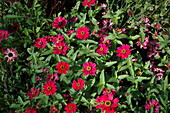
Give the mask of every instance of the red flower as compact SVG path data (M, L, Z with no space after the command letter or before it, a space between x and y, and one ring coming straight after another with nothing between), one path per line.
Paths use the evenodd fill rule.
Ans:
M54 113L59 111L58 110L56 107L52 106L50 106L50 113Z
M53 50L54 50L54 53L52 54L56 54L54 55L59 54L66 55L66 51L71 47L67 47L66 43L62 41L61 41L57 43L55 43L56 48L55 46Z
M7 59L7 62L11 62L12 61L18 57L17 51L16 50L7 48L8 49L4 51L5 57L4 55L4 59Z
M82 2L84 7L85 6L91 7L91 5L95 5L96 4L95 1L97 0L84 0L84 2Z
M118 104L119 100L120 99L116 98L112 100L109 99L106 95L102 95L101 97L96 98L96 102L101 104L99 105L98 106L97 104L96 109L98 109L102 108L102 112L106 111L106 113L114 113L116 111L116 107L118 106L117 102Z
M95 75L96 69L97 71L96 64L91 62L87 62L83 64L84 69L85 70L81 72L85 73L82 75Z
M62 35L58 34L58 35L54 37L53 35L51 38L52 42L56 43L57 41L57 44L60 40L61 41L65 39Z
M0 41L2 41L4 39L8 39L7 35L8 36L11 35L7 32L9 31L1 30L0 33Z
M61 17L56 17L56 18L53 23L52 27L54 27L58 29L62 29L67 23L68 22L64 17L60 16Z
M58 73L62 74L66 74L70 67L69 66L71 65L66 62L58 62L57 66L56 64L56 69L58 70L55 70L59 72Z
M56 94L57 88L56 90L57 85L56 87L55 82L51 81L48 81L48 82L44 84L43 88L45 88L41 91L45 93L45 95L48 95L46 96Z
M77 91L81 90L82 88L83 90L84 84L85 84L83 79L80 78L80 80L79 78L77 82L74 80L72 84L72 88L73 88Z
M130 46L126 44L124 44L120 47L118 47L116 52L119 54L115 55L123 58L121 59L128 58L128 55L130 55L132 50L131 48L130 50Z
M104 55L108 53L108 46L107 48L106 44L99 44L99 46L96 50L97 53L100 54Z
M35 87L33 88L31 88L31 92L29 92L29 94L25 95L30 97L27 99L31 99L37 96L39 96L37 95L41 92L37 91L40 89Z
M67 104L66 108L65 106L66 113L72 113L76 111L78 109L75 103L70 103L68 104Z
M80 39L86 40L86 38L90 36L89 31L90 29L86 27L81 27L77 29L76 33L77 33L76 37Z
M111 101L114 97L116 93L116 91L117 90L104 88L103 90L103 94L107 96L108 96L108 97Z
M37 38L35 42L35 43L34 47L41 48L45 48L45 47L47 43L46 39L44 38Z
M25 110L26 111L22 113L36 113L36 110L32 107L28 108Z

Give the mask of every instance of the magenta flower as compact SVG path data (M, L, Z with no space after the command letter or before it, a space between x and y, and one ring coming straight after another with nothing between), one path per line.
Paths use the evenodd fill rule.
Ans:
M88 6L90 9L91 5L95 5L96 4L95 1L97 0L85 0L81 3L83 3L83 6Z
M25 95L30 97L27 99L31 99L39 95L40 91L39 92L39 88L33 87L35 88L31 88L31 92L30 92L27 94Z
M159 111L160 104L159 106L158 104L159 102L155 100L150 100L147 104L146 102L145 109L147 110L151 110L149 109L154 108L154 113L158 113Z
M83 79L79 78L81 79L78 79L76 83L75 79L72 84L72 88L73 88L77 91L81 90L82 88L83 90L84 84L85 84Z
M0 41L2 41L4 39L8 39L7 35L8 36L11 35L7 32L9 31L1 30L0 33Z
M77 108L78 109L76 104L74 103L70 103L66 105L64 109L66 112L67 113L71 113L76 112Z
M108 53L108 46L107 48L106 44L99 44L99 46L96 50L97 53L100 54L104 55Z
M53 23L52 27L54 27L58 29L62 29L67 23L68 22L64 17L60 16L61 17L56 17L56 18Z
M149 41L149 37L145 37L145 39L143 43L141 43L141 38L138 38L136 43L138 47L139 45L141 49L142 48L147 49L147 48Z
M44 38L37 38L35 42L34 48L35 47L36 47L40 49L41 48L45 48L45 47L47 43L46 39Z
M115 56L118 56L122 58L122 59L127 58L128 58L128 57L131 53L132 49L130 49L130 45L124 44L120 47L118 47L116 53L119 53Z
M114 24L111 20L110 18L106 18L102 20L103 27L106 28L111 29Z
M96 64L91 62L87 62L83 64L84 70L82 71L83 73L83 75L95 75L96 69L97 71Z
M12 61L18 57L17 51L16 50L7 48L8 49L4 51L4 56L5 54L4 59L8 60L7 61L7 62L11 62Z
M116 90L112 89L110 89L104 88L103 90L103 94L106 95L111 101L113 99L116 93Z
M55 36L51 36L51 41L55 43L59 43L57 42L62 41L65 39L64 36L63 36L59 34L58 35L54 37Z
M76 33L77 33L76 37L79 39L87 40L85 39L90 36L89 31L90 29L86 27L81 27L77 29Z
M47 81L54 81L59 80L58 75L59 74L55 73L52 75L53 74L48 74L46 75Z
M55 46L53 50L54 50L54 53L52 54L56 54L54 55L59 54L66 55L66 51L71 47L67 47L66 43L62 41L61 41L57 43L55 43L56 48Z
M67 31L66 32L69 37L73 32L74 34L74 30L69 30Z

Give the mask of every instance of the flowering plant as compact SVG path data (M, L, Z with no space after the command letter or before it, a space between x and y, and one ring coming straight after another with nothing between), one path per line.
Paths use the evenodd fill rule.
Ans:
M170 50L169 17L168 0L162 1L143 0L141 4L138 0L130 1L88 0L57 0L46 1L42 0L2 0L2 16L0 26L0 90L0 112L23 113L53 113L57 112L64 113L94 113L135 112L139 113L148 112L167 112L170 110L168 97L169 89L169 83L168 76L170 72Z

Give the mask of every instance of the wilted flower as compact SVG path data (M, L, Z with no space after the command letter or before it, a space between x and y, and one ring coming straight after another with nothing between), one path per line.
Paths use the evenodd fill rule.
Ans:
M66 32L69 37L73 32L74 34L74 30L69 30L67 31Z
M106 28L111 29L114 24L111 20L110 18L106 18L102 20L103 27Z
M48 74L46 75L47 81L54 81L59 80L58 75L59 74L56 73L52 74Z
M145 39L143 43L141 43L141 38L138 38L136 43L138 47L139 45L141 49L142 48L147 49L147 48L149 41L149 37L145 37Z
M29 96L28 100L29 99L31 99L37 96L39 96L37 95L41 92L39 92L39 88L33 87L35 88L31 88L31 92L30 92L25 96Z
M67 23L68 22L64 17L60 16L61 17L56 17L56 18L53 23L52 27L54 27L58 29L62 29Z
M4 59L8 60L7 61L7 62L11 62L12 61L18 57L17 51L16 50L7 48L8 49L4 51L4 56L5 54Z

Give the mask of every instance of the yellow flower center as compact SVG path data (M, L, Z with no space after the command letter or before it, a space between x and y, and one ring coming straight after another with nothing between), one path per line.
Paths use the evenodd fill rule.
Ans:
M36 94L36 91L33 91L32 93L33 95Z
M61 50L64 48L61 46L59 46L58 49Z
M70 105L69 110L72 110L73 108L73 106L71 106Z
M5 34L1 34L1 36L5 36Z
M91 71L92 68L89 66L85 69L87 69L87 71Z
M85 35L85 32L83 31L82 30L81 35Z
M111 93L111 90L109 90L105 91L109 94Z
M63 22L58 22L58 25L61 25L62 23Z
M124 49L123 48L122 53L126 53L126 49Z
M53 77L53 76L51 76L50 78L52 81Z
M80 85L80 83L75 84L79 87Z
M91 2L91 0L88 0L88 2Z
M150 106L151 108L154 107L154 104L151 104Z
M101 47L100 50L101 51L105 50Z
M63 65L59 67L62 69L66 69L65 68Z
M43 43L42 42L38 42L38 45L42 45Z
M111 101L109 100L105 102L105 104L107 107L111 106Z
M52 88L50 86L47 87L47 88L49 92Z
M143 72L139 71L135 74L141 76L143 74L141 73Z

